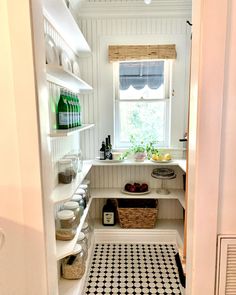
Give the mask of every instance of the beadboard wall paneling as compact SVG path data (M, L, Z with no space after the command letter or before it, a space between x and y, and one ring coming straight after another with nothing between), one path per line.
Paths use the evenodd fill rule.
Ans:
M127 182L146 182L152 188L157 188L161 187L161 181L156 179L151 176L152 171L155 167L145 166L99 166L94 166L89 175L89 178L91 182L91 188L123 188ZM183 210L178 200L159 200L159 212L158 219L183 219ZM177 176L176 179L167 180L165 186L169 188L183 189L183 171L178 167L169 167L175 170ZM102 208L106 200L102 199L94 199L91 211L91 216L97 218L101 218Z
M161 180L156 179L151 176L152 170L155 168L151 166L143 166L138 166L94 166L90 173L91 187L94 188L122 188L128 182L145 182L152 188L157 188L161 186ZM181 189L183 188L183 173L181 169L177 167L169 167L176 172L177 178L170 180L166 180L166 187L170 188Z
M173 151L175 157L183 158L183 153L180 149L184 146L177 140L182 137L185 131L187 122L187 110L188 82L189 70L188 66L189 56L190 34L189 29L186 24L186 17L171 17L167 16L157 17L135 17L135 8L132 17L123 17L119 16L113 17L106 16L90 17L79 15L78 23L92 50L91 57L81 58L79 60L81 72L84 79L93 85L94 90L81 99L83 110L83 117L86 122L94 122L96 126L92 133L84 135L81 141L84 150L86 146L86 158L93 158L97 156L100 148L101 142L108 134L112 134L112 139L114 139L113 123L114 119L113 100L113 78L112 65L108 63L107 48L108 44L128 44L129 42L133 44L151 43L175 43L177 46L177 59L174 64L175 76L173 82L176 95L172 100L172 118L171 122L172 132L171 136L172 140L171 145L178 150Z

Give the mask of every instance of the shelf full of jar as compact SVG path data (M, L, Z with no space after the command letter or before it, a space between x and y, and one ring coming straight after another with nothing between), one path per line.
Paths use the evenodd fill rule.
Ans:
M69 241L65 241L57 240L56 243L56 259L59 260L73 253L76 243L78 239L79 233L80 233L84 223L88 214L89 210L92 200L92 198L90 198L85 209L84 210L83 214L81 217L79 225L78 225L76 233L73 239Z
M77 173L77 175L75 179L69 184L58 184L54 190L53 191L51 197L52 202L55 204L62 203L66 201L70 200L76 191L78 187L83 181L89 172L92 167L92 161L88 160L84 161L83 160L83 164L82 171Z

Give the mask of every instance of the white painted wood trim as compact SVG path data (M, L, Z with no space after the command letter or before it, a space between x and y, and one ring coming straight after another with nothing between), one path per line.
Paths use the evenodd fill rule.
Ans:
M87 130L94 127L96 125L94 124L83 124L82 126L68 129L64 130L62 130L56 129L58 130L54 130L48 135L51 137L66 137L71 135L77 133Z
M91 188L91 197L94 199L104 198L127 199L133 199L131 198L140 199L176 199L180 202L181 206L185 209L185 194L184 190L178 189L169 189L170 193L171 194L164 195L158 194L155 189L151 189L150 193L149 194L141 195L130 195L122 193L120 189L101 188L95 189L97 188L93 188L92 190Z
M201 294L215 294L216 246L218 217L219 187L220 172L222 107L224 86L225 52L227 9L228 1L198 0L193 0L193 32L190 107L189 146L188 208L187 241L187 283L186 294L196 295Z

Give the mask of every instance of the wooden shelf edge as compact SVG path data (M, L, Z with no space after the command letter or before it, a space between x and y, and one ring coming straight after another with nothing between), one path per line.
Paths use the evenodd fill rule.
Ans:
M165 195L161 195L156 193L156 189L151 189L151 191L149 194L139 195L133 195L125 194L121 192L121 189L117 188L113 189L107 188L91 188L91 197L95 199L112 198L118 198L116 199L124 198L128 198L133 199L131 198L142 199L161 199L159 200L168 199L174 199L178 200L183 208L184 210L185 208L185 194L184 190L180 189L169 189L170 193L171 194Z
M78 92L82 91L84 94L85 92L93 90L92 86L91 86L86 82L79 77L72 73L62 68L64 67L57 65L46 64L46 70L47 74L46 76L48 81L49 81L58 85L64 87L73 91Z
M54 130L48 135L51 137L66 137L71 135L77 133L90 129L95 127L95 124L91 123L92 124L83 124L82 126L69 129L61 130Z
M168 163L155 163L149 160L145 160L144 162L137 162L133 160L125 160L121 162L111 162L107 161L107 162L102 161L100 162L97 160L93 160L93 165L96 166L157 166L159 167L164 166L162 167L169 166L177 166L184 172L186 172L186 160L184 159L174 159L174 160Z

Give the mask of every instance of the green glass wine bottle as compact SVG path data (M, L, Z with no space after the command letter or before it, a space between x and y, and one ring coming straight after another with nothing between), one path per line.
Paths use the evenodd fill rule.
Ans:
M73 92L71 96L72 97L73 111L73 127L77 127L77 109L75 95Z
M69 107L69 127L72 128L73 126L73 108L72 103L71 96L69 91L66 91L67 102Z
M64 90L61 90L60 98L58 103L57 112L57 128L60 129L68 129L69 127L69 109L66 96Z
M77 97L78 111L78 126L81 126L82 125L81 120L81 107L78 95Z
M75 115L76 125L78 128L79 124L79 108L77 94L74 94L74 98L75 110Z

